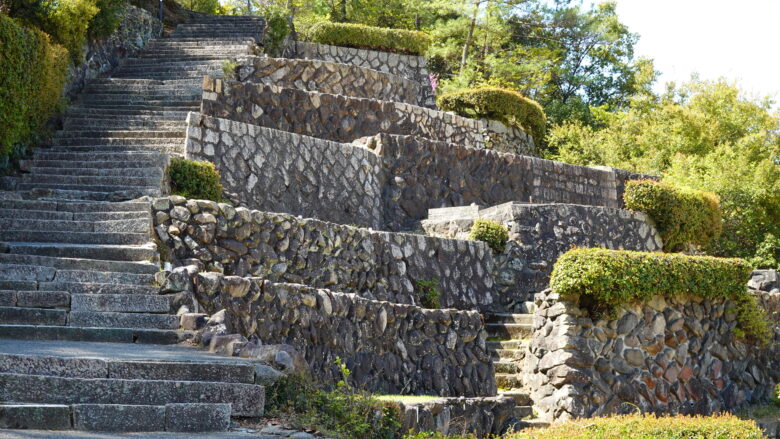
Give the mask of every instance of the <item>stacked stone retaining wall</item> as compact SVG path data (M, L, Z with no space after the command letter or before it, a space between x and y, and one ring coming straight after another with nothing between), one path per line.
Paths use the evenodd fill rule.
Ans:
M493 366L485 347L486 335L482 319L478 312L447 309L427 310L415 306L370 300L358 296L295 284L274 283L257 278L226 276L216 273L198 273L196 281L196 299L210 313L226 309L226 322L231 329L248 337L257 336L262 342L290 344L302 352L314 375L321 380L334 383L343 378L335 359L340 358L351 371L352 385L369 391L396 394L430 394L442 396L460 396L495 395L496 389Z
M218 270L230 275L260 277L275 282L297 283L358 294L367 298L405 304L420 304L423 290L418 284L421 280L433 280L441 294L441 306L447 308L474 309L490 308L495 300L493 293L493 257L490 249L482 242L447 239L418 235L383 232L281 214L238 208L203 200L189 200L176 196L157 199L152 203L155 229L160 240L174 252L170 256L182 261L193 260L211 271Z

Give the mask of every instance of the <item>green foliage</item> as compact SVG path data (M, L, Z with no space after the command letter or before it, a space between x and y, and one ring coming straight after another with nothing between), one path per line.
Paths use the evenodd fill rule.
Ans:
M754 421L742 420L730 414L721 414L708 417L666 416L658 417L654 415L632 415L583 419L557 424L548 428L527 430L507 436L512 439L764 439L763 432Z
M664 247L667 252L687 250L690 245L706 246L711 240L717 238L721 232L722 228L721 210L717 196L711 193L680 187L667 183L648 180L628 181L625 188L624 197L625 204L628 209L645 212L653 219L663 240Z
M749 259L750 263L756 268L761 269L780 269L780 238L770 233L768 233L762 242L758 245L755 256Z
M111 35L117 28L122 20L122 16L125 6L125 0L96 0L96 6L99 10L89 24L88 33L94 37L105 37Z
M508 230L505 226L492 220L479 218L475 220L470 231L469 239L479 241L485 242L494 252L499 253L503 252L509 239Z
M176 0L180 5L186 9L197 12L209 14L218 14L222 12L219 0Z
M12 150L21 151L17 145L22 145L32 142L35 136L41 134L49 117L61 107L62 89L66 79L68 63L67 52L60 46L51 43L48 36L40 31L22 26L19 22L0 13L0 163Z
M222 186L220 183L220 176L213 163L195 161L174 157L171 161L168 171L172 186L173 193L187 198L220 201L222 200Z
M235 71L238 66L238 63L234 61L226 60L221 62L221 64L223 72L226 78L228 77L232 77L234 75Z
M402 439L477 439L477 436L473 434L463 435L446 435L440 432L419 432L417 433L404 435Z
M772 401L776 406L780 406L780 383L778 383L773 389L771 397Z
M430 45L431 41L430 37L422 32L381 28L357 24L339 23L329 23L323 22L315 25L308 31L308 38L315 42L332 45L361 48L419 55L425 53Z
M483 87L478 89L462 90L441 95L437 100L438 106L445 111L453 111L463 116L475 118L486 118L500 121L506 124L518 127L530 134L539 143L544 137L546 122L546 116L540 105L514 91L492 87Z
M264 53L274 56L279 56L285 39L290 34L290 29L288 24L289 12L286 8L272 4L262 6L259 12L265 19L266 25L263 31L262 42Z
M419 294L421 307L431 309L437 309L441 308L441 293L439 287L440 283L438 279L418 279L416 282L416 286Z
M87 41L89 24L99 11L94 0L48 0L45 4L46 19L42 24L42 29L50 35L56 41L67 49L74 63L80 63L83 58L82 50Z
M400 436L400 411L397 405L392 403L383 403L375 399L371 395L348 386L349 371L338 358L335 365L342 371L342 379L333 390L314 383L308 376L292 375L278 381L273 385L266 388L266 413L270 416L282 418L298 428L314 428L328 437L343 439L361 438L372 439L390 439Z
M714 193L719 196L724 219L722 234L705 249L711 255L752 258L768 233L780 237L780 168L777 161L780 156L780 117L772 112L772 101L747 95L734 85L722 80L711 82L694 80L681 86L672 86L659 98L640 97L633 100L627 112L616 113L594 108L598 130L574 122L552 128L548 137L550 147L559 152L547 157L571 163L586 165L606 165L648 174L663 175L664 181Z
M648 302L654 295L669 297L691 295L709 299L721 298L734 301L738 307L737 312L738 328L742 331L734 335L748 338L764 345L771 334L766 317L748 292L746 286L753 268L743 259L728 259L705 256L688 256L680 254L667 254L591 248L580 248L568 251L556 261L550 278L550 288L563 297L578 297L580 304L597 313L610 311L623 304Z

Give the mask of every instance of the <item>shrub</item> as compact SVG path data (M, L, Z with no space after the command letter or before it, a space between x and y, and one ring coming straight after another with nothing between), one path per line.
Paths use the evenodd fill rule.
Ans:
M509 237L508 234L508 229L503 225L491 220L478 218L472 226L469 237L471 240L475 240L485 242L494 252L499 253L503 252Z
M445 111L452 111L462 116L474 118L485 118L499 121L508 125L520 128L532 136L537 144L541 144L545 136L546 124L546 116L541 106L536 102L523 96L517 92L510 90L492 87L483 87L475 89L468 89L442 94L437 100L438 106Z
M195 161L179 158L172 158L168 171L171 181L173 193L187 198L204 199L216 201L221 201L222 187L220 183L220 176L213 163Z
M568 251L556 261L550 278L550 289L564 297L578 297L581 305L595 312L610 311L622 304L647 302L655 295L667 297L692 295L708 299L722 298L734 301L737 306L738 331L735 335L749 338L761 344L767 343L771 334L766 316L747 289L746 285L752 272L752 267L745 260L683 255L589 248L579 248Z
M439 287L439 279L417 279L416 284L420 299L420 305L425 308L432 309L437 309L441 308L441 293Z
M763 240L758 246L754 257L750 258L750 262L756 269L780 269L780 239L773 234L769 233L765 235L764 240Z
M780 406L780 383L773 388L773 391L771 397L772 401L775 405Z
M632 415L584 419L558 424L548 428L525 431L508 436L513 439L684 439L763 439L763 432L753 421L740 419L730 414L722 414L709 417L666 416L658 417L654 415Z
M423 32L406 30L381 28L357 24L320 22L310 28L307 33L307 37L314 42L325 44L410 54L420 55L426 52L431 43L430 37Z
M88 30L92 19L100 12L94 0L60 0L56 2L49 0L44 9L46 17L40 25L42 30L51 35L54 40L65 47L71 55L71 60L75 63L79 63L83 57L83 48L87 41Z
M628 209L645 212L653 219L663 240L665 252L686 250L691 245L704 246L721 233L722 227L721 211L718 198L715 194L677 186L667 183L648 180L627 181L623 198Z
M290 13L286 8L271 4L263 6L259 12L265 19L267 25L263 28L262 43L264 53L274 56L279 56L284 41L290 32L288 20Z
M0 14L0 159L10 153L14 146L31 142L35 136L40 134L50 116L59 109L62 99L62 89L66 79L68 63L67 52L60 46L51 43L48 36L39 30L26 28L15 20Z
M98 12L89 24L88 30L90 35L94 37L104 37L108 36L116 30L122 19L122 14L125 7L125 0L97 0L96 4Z

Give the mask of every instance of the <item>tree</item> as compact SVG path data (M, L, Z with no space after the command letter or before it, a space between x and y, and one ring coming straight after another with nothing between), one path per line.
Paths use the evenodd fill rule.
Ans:
M773 102L769 99L746 96L736 85L725 81L701 81L694 77L690 82L679 87L672 83L661 97L638 96L630 101L626 112L609 112L602 108L592 108L595 124L602 128L594 128L577 121L564 123L552 129L548 139L555 153L550 158L585 165L607 165L634 171L662 175L665 180L719 194L724 212L724 234L707 249L712 255L752 257L763 242L766 247L772 247L770 235L780 236L780 116L771 112Z

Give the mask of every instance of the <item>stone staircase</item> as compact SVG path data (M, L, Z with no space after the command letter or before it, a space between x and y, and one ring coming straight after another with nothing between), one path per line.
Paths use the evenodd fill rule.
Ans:
M22 165L26 171L14 193L0 193L0 428L132 432L165 431L227 431L233 417L257 417L264 412L264 387L258 383L263 373L247 360L220 357L178 344L192 335L181 328L171 296L160 295L156 275L160 270L158 253L152 238L149 197L165 193L164 170L170 155L182 154L186 112L199 109L202 75L221 71L221 60L248 53L263 21L252 17L200 18L176 29L171 37L152 42L137 58L130 59L109 77L92 81L75 104L67 110L62 131L57 132L49 147L37 149Z

